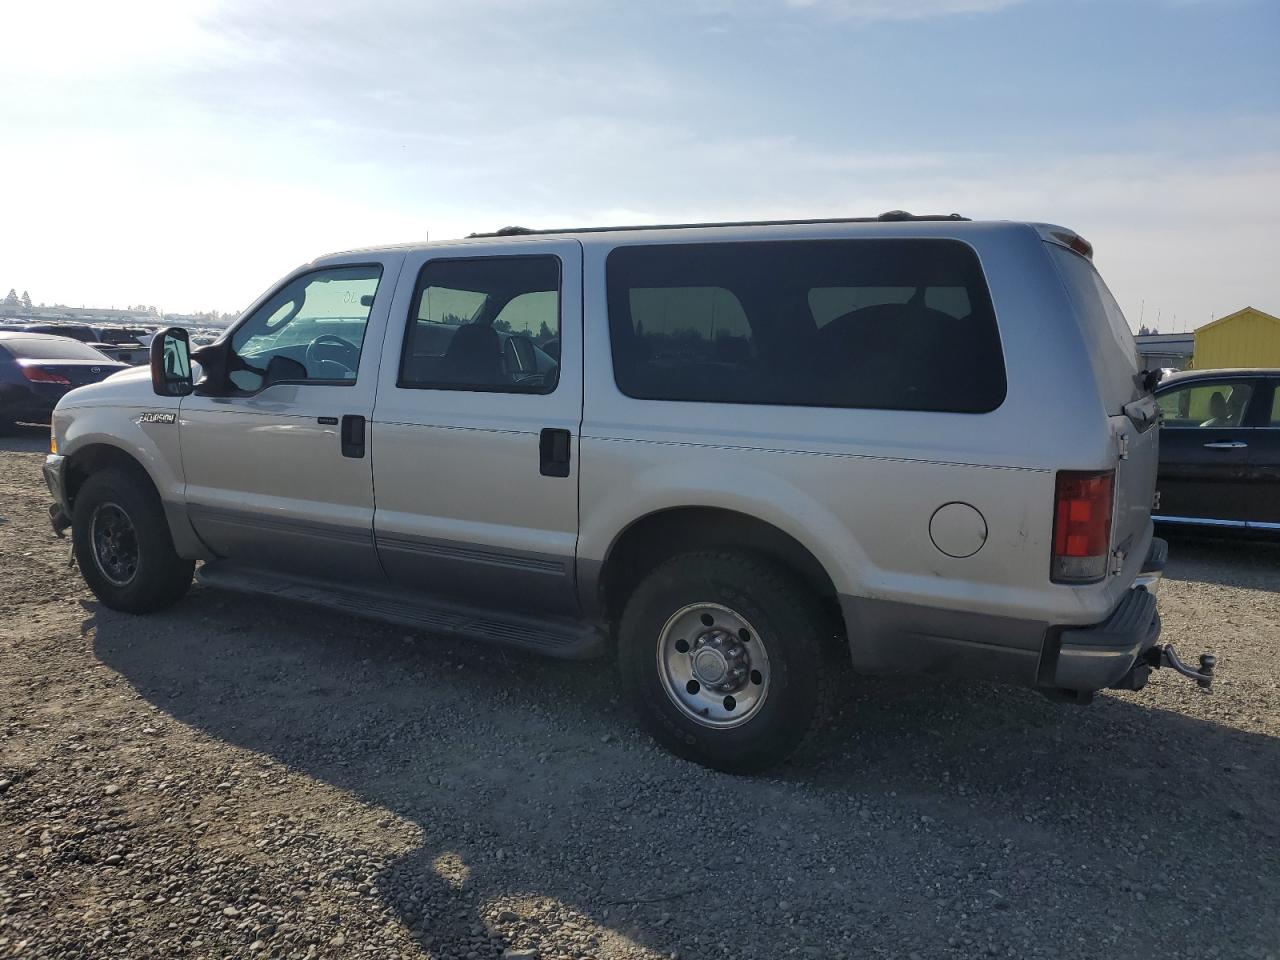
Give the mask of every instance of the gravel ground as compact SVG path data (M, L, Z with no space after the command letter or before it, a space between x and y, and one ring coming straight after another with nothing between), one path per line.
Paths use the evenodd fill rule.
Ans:
M1187 654L1215 650L1221 677L1212 696L1163 671L1143 693L1103 695L1089 709L1053 705L1029 692L954 682L857 681L834 724L807 753L764 779L713 774L661 752L634 730L609 663L561 663L419 635L281 603L197 588L173 611L140 619L96 605L44 523L46 495L37 472L47 432L33 429L0 445L0 957L375 957L492 958L1071 957L1280 957L1280 698L1274 665L1280 646L1280 545L1177 541L1161 601L1168 636Z

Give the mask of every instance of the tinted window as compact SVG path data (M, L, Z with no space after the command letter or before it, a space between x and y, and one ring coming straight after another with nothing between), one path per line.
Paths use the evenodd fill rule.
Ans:
M263 304L236 330L232 338L232 351L248 369L233 369L228 376L241 390L256 391L262 386L267 365L276 355L294 361L293 376L286 379L319 381L331 384L355 383L365 330L382 273L380 265L362 265L319 270L294 279Z
M1267 426L1274 427L1280 427L1280 383L1276 383L1275 388L1274 397L1269 421Z
M844 240L618 247L607 258L608 300L615 378L623 393L645 399L975 412L993 411L1004 399L1006 387L1003 359L989 293L975 254L966 245L950 240Z
M63 359L101 361L108 363L115 362L96 349L76 340L60 337L48 339L33 337L28 339L24 338L5 339L1 341L8 352L18 359L52 360Z
M66 337L86 343L99 341L94 331L87 327L64 325L45 325L43 326L31 326L25 329L30 332Z
M1248 380L1225 380L1221 381L1202 381L1162 393L1157 400L1163 415L1163 427L1168 428L1221 428L1241 426L1255 385Z
M560 321L560 266L558 258L545 256L429 260L419 275L401 361L399 385L403 387L545 393L552 391L558 381Z

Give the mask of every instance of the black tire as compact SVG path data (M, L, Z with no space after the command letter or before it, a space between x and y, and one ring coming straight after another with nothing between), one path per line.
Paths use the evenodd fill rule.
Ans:
M682 554L663 562L640 583L628 600L618 628L619 662L624 684L646 728L667 748L685 758L725 772L755 772L783 761L828 716L833 688L829 649L830 623L817 597L786 570L761 557L716 551ZM676 703L661 677L659 649L664 628L678 611L706 602L728 608L751 624L768 654L768 689L755 712L739 726L724 728L703 725Z
M161 502L149 480L142 473L113 467L93 473L86 479L76 495L72 513L72 537L75 556L83 578L100 601L109 608L135 614L154 612L172 605L186 593L192 581L194 561L180 558L176 553ZM130 576L117 569L116 583L107 574L105 567L118 568L108 560L99 561L92 540L96 514L100 523L115 517L116 510L123 514L132 530L135 559Z

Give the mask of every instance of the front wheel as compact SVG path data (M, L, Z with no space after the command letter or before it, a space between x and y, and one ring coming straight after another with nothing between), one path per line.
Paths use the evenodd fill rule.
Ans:
M788 757L825 714L832 680L826 646L827 620L815 596L786 571L761 558L736 553L708 552L679 555L658 566L632 593L619 624L619 657L623 680L646 726L658 740L678 755L729 773L763 769Z
M131 613L148 613L170 606L185 594L192 580L194 561L181 559L175 551L161 502L145 477L112 467L88 476L76 496L73 511L72 535L75 557L85 581L102 603L113 609Z

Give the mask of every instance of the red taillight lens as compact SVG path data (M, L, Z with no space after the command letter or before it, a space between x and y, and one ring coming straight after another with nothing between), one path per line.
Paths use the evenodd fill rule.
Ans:
M1114 472L1065 472L1058 472L1056 484L1053 551L1051 579L1057 582L1083 583L1100 580L1106 575L1108 566L1114 489Z
M24 377L30 382L51 383L66 385L70 385L70 380L59 374L54 373L37 366L23 365L21 369Z

